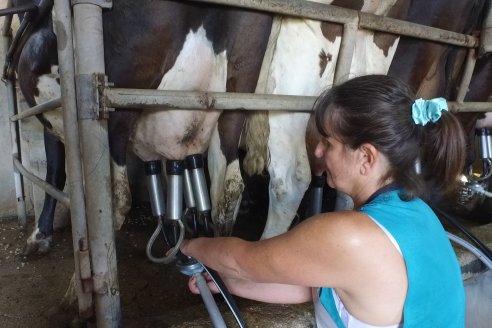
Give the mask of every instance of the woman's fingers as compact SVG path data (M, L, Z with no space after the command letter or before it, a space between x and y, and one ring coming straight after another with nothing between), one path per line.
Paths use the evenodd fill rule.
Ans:
M196 278L191 276L188 282L188 286L190 290L193 294L198 294L200 293L196 283Z
M200 292L197 283L196 277L191 276L189 280L188 284L190 291L194 294L199 294ZM205 274L204 277L208 287L212 293L218 293L219 291L217 287L213 281L208 274Z

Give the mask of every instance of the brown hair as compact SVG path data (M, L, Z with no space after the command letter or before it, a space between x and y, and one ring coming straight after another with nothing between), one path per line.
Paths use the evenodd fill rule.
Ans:
M440 119L435 123L430 122L423 126L415 124L412 118L412 105L414 101L414 94L407 84L393 77L382 75L368 75L355 78L334 87L324 92L315 103L315 119L317 128L323 136L333 135L350 148L355 149L365 143L371 144L388 158L390 169L382 179L391 178L404 190L405 198L410 199L416 196L427 198L431 191L448 193L456 186L457 178L462 172L464 165L466 143L460 123L452 113L444 110ZM421 174L417 174L416 163L420 157Z

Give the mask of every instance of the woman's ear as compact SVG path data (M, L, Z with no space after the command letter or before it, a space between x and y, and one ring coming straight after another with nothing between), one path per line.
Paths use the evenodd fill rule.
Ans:
M370 173L374 168L377 161L379 157L379 153L377 149L371 144L367 143L363 144L359 147L359 148L361 156L361 160L360 173L364 175L366 175Z

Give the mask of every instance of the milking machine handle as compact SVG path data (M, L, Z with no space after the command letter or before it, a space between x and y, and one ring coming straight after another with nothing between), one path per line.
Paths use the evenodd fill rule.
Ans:
M158 225L148 242L146 248L146 252L147 256L152 262L162 264L168 264L174 261L180 249L180 247L184 238L185 233L185 229L183 224L180 219L175 221L178 223L179 230L179 234L178 239L175 246L168 251L166 253L164 257L154 257L152 254L152 249L153 245L159 234L163 228L162 220L158 220Z
M178 260L177 265L182 273L191 276L195 276L198 282L199 279L203 280L204 279L201 272L206 271L209 275L224 299L236 320L240 328L245 328L246 324L240 314L238 307L218 273L206 267L202 264L191 258L186 261ZM185 227L181 220L176 220L179 227L179 236L175 246L168 251L164 257L154 257L152 254L152 248L155 241L163 228L162 220L158 220L158 225L147 244L146 251L147 256L152 262L162 264L168 264L176 260L176 255L180 254L180 247L184 239L185 231ZM206 291L201 280L202 284L199 289L210 316L216 327L223 327L223 321L215 304L211 304L213 300L208 289L205 282Z

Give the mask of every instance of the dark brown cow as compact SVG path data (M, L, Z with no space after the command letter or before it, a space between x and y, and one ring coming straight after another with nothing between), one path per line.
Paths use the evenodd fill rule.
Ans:
M465 64L467 49L451 46L441 43L418 40L410 38L402 38L395 54L395 58L387 74L402 78L410 84L416 91L418 96L425 98L444 97L451 101L456 100L459 85ZM490 5L490 1L466 1L452 0L444 4L439 1L414 1L409 11L408 20L418 23L460 33L478 35L482 28L484 16ZM477 61L469 88L464 100L474 102L487 101L492 94L492 58L488 55L482 55ZM467 165L471 165L475 159L475 127L477 119L483 114L475 113L459 113L459 117L464 129L468 135L468 158ZM468 207L464 204L456 204L454 199L442 202L440 195L433 195L433 201L451 210L461 207ZM470 214L463 211L461 214Z
M411 85L422 98L443 96L453 101L462 71L466 50L440 43L376 32L359 31L350 73L346 78L375 73L397 76ZM311 168L308 164L308 158L316 142L316 136L307 136L306 142L308 149L306 153L304 135L308 114L272 112L268 114L268 124L266 129L268 137L266 160L246 159L249 163L261 163L259 168L248 169L249 172L261 172L266 166L270 175L268 220L262 238L267 238L287 230L295 216L303 195L311 179L311 172L316 173L315 161L311 159ZM334 65L338 55L342 33L341 25L288 18L282 20L268 79L264 84L266 93L302 95L316 95L333 83ZM452 31L469 34L481 29L483 14L487 6L487 1L434 1L417 0L413 1L376 2L366 1L316 1L375 13ZM471 91L465 100L484 101L490 94L488 59L478 62ZM463 115L463 121L471 132L477 115ZM253 136L261 134L255 130Z

